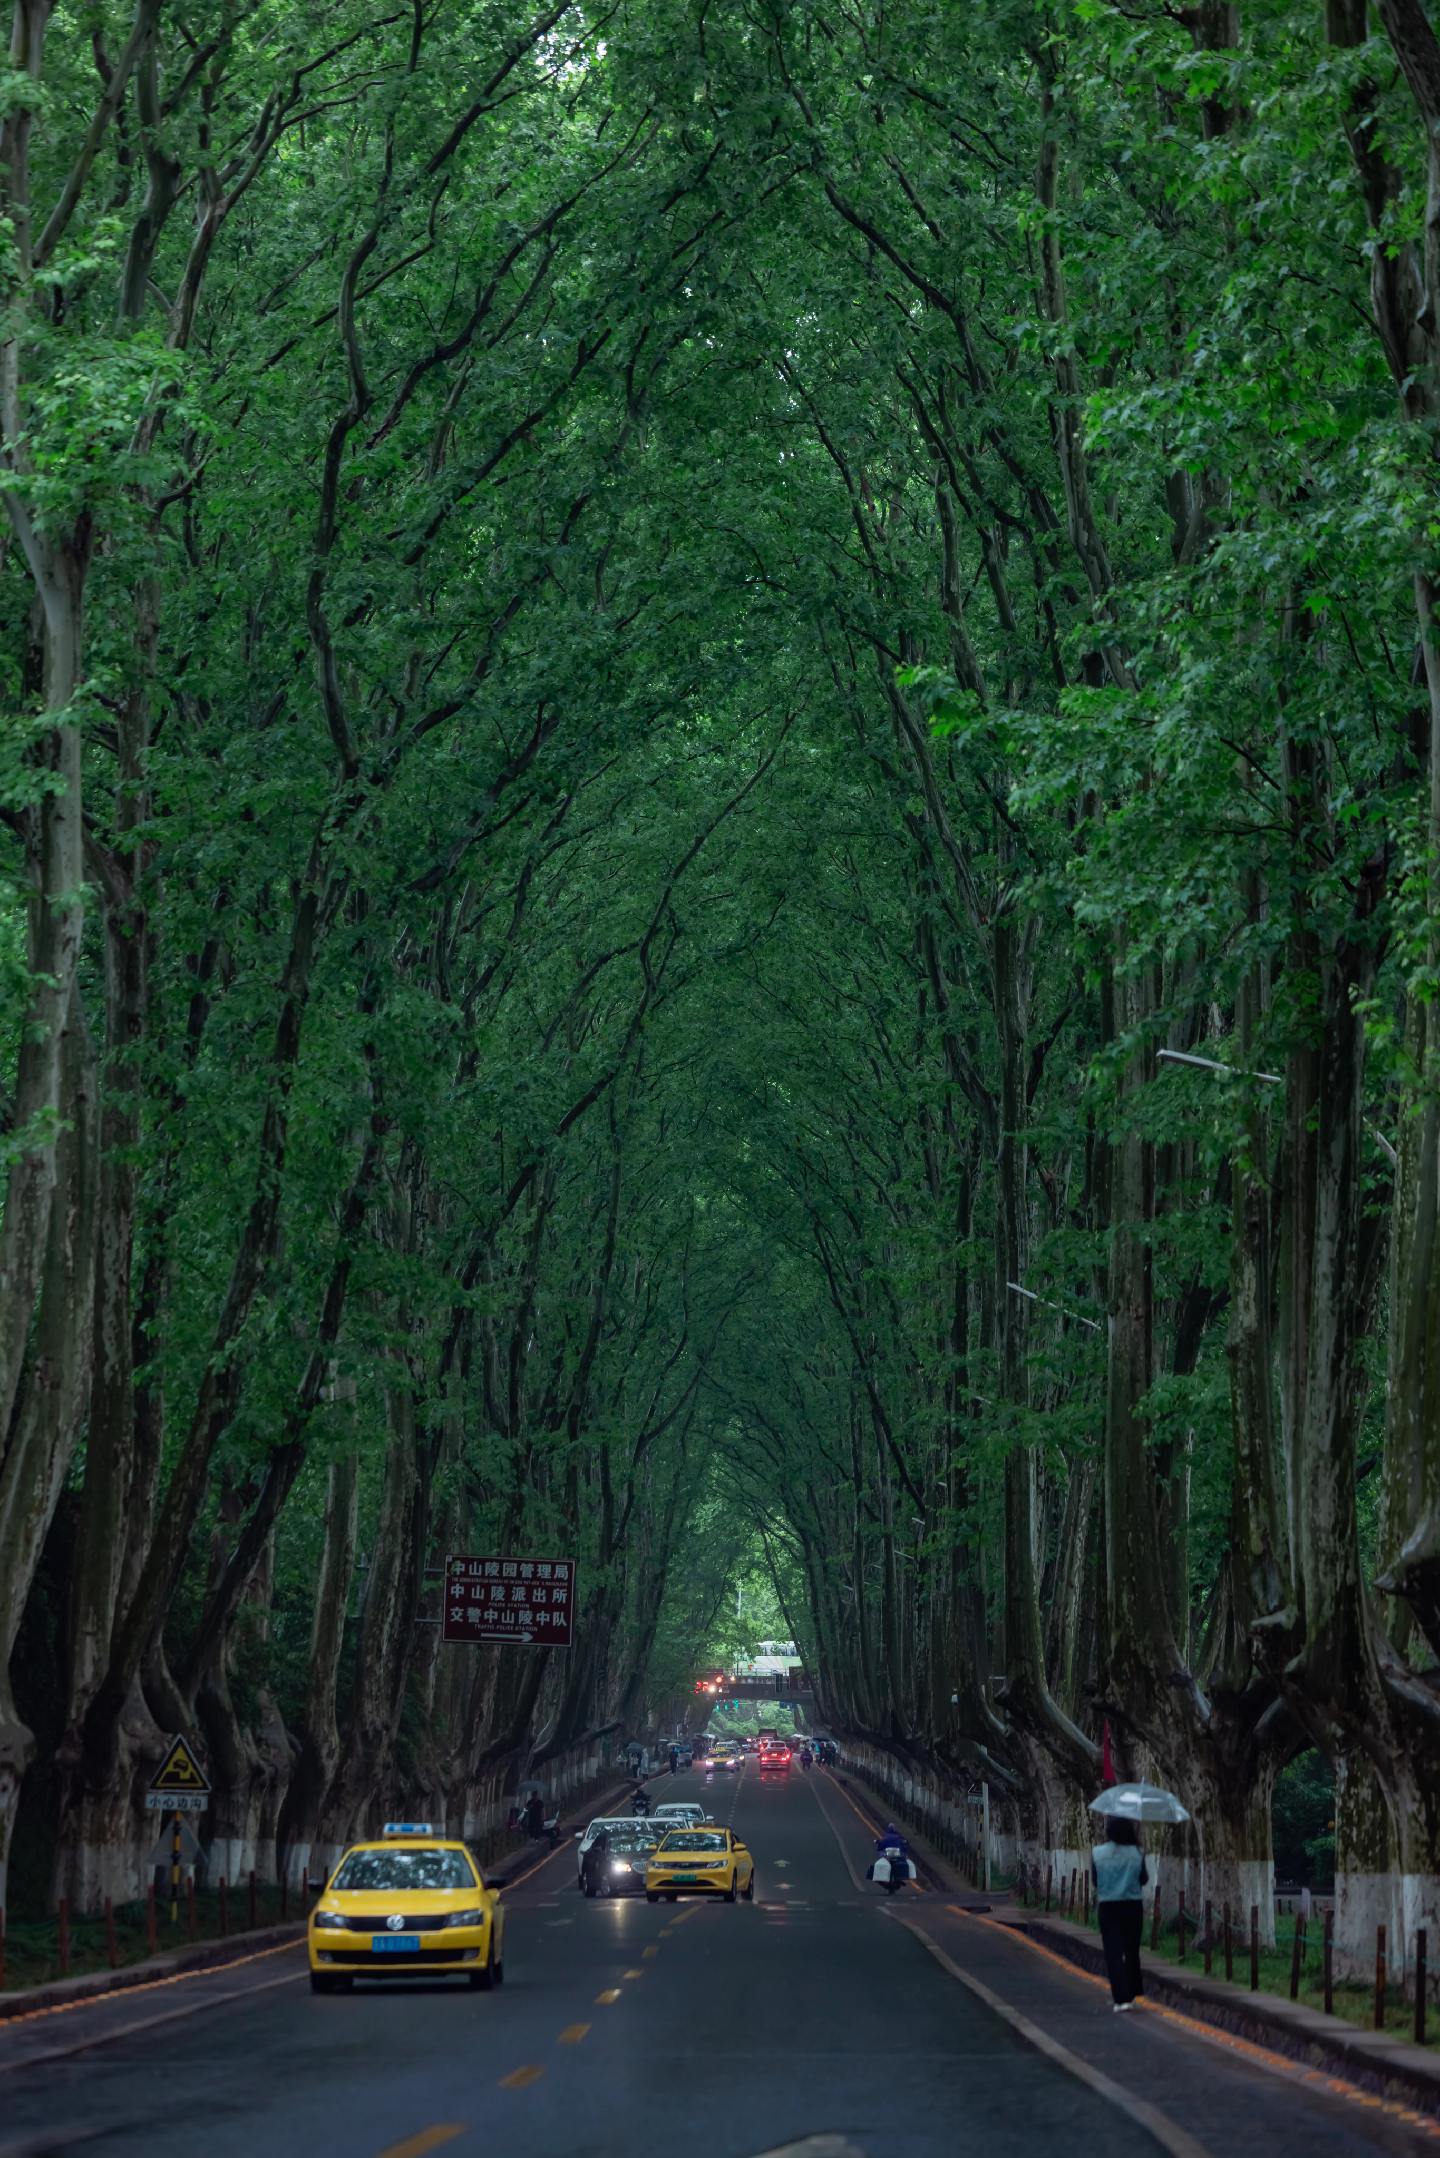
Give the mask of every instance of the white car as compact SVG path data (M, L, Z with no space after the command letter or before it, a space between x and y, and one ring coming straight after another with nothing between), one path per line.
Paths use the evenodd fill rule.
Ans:
M663 1822L675 1826L697 1827L710 1824L714 1818L697 1802L672 1802L659 1805L654 1811L652 1818L658 1824Z
M583 1879L583 1862L586 1853L601 1831L608 1831L613 1837L623 1841L628 1841L643 1835L653 1827L650 1817L631 1816L595 1817L583 1832L577 1832L577 1880Z

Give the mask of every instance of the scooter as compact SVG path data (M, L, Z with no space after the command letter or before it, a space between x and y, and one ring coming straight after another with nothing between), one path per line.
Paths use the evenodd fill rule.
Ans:
M886 1846L873 1862L869 1870L869 1878L885 1888L887 1895L894 1896L914 1874L913 1864L898 1847Z

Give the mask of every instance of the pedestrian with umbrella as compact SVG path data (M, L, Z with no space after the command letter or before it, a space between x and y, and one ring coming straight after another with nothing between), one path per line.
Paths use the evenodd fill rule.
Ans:
M1092 1849L1092 1875L1096 1891L1098 1920L1115 2013L1128 2011L1144 1990L1140 1951L1143 1931L1143 1890L1150 1878L1138 1832L1139 1823L1148 1821L1173 1822L1189 1820L1187 1811L1173 1795L1153 1785L1140 1783L1110 1786L1089 1808L1104 1816L1105 1840Z

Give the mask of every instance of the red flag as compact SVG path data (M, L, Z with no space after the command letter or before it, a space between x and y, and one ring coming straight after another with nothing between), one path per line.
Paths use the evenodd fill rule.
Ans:
M1108 1787L1115 1784L1117 1780L1114 1767L1109 1719L1103 1721L1102 1734L1102 1787Z

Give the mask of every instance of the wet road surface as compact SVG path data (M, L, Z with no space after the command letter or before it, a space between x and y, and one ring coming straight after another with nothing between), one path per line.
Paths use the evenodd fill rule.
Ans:
M570 1846L507 1894L506 1986L486 1996L455 1982L358 1986L350 1996L311 1997L299 1948L0 2029L0 2158L75 2151L101 2158L420 2158L636 2158L670 2146L710 2158L753 2158L800 2144L804 2158L839 2158L840 2140L861 2158L955 2158L955 2154L1054 2153L1067 2158L1345 2158L1368 2151L1440 2153L1440 2136L1356 2095L1348 2098L1150 2010L1115 2018L1104 1989L935 1892L884 1898L864 1882L870 1832L839 1783L817 1772L762 1777L752 1766L736 1777L660 1779L657 1796L698 1797L745 1836L758 1861L755 1904L582 1899Z

